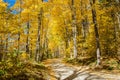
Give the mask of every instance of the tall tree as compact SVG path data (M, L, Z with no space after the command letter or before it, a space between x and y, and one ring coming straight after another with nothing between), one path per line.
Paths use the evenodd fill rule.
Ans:
M28 53L30 53L29 46L29 34L30 22L28 22L27 25L27 33L26 46L26 53L30 54Z
M20 23L21 19L21 15L22 7L21 9L22 4L22 0L19 0L19 8L20 12L19 16L19 20L18 23L19 21L18 32L18 51L20 51L20 32L21 24Z
M35 60L38 61L39 61L41 56L40 55L41 46L40 41L41 43L40 39L41 41L40 36L41 38L41 32L42 20L43 12L43 8L41 7L39 12L38 15L38 31L37 38L36 49ZM42 1L43 3L43 0Z
M73 33L73 46L74 50L73 48L74 55L74 58L77 58L77 31L76 18L76 14L75 1L73 0L71 0L71 5L72 17L72 21Z
M100 45L99 36L98 29L97 16L95 7L96 1L97 0L90 0L90 2L92 9L92 17L94 25L94 28L96 40L96 46L97 50L96 48L97 61L97 66L100 66L101 62L101 56Z

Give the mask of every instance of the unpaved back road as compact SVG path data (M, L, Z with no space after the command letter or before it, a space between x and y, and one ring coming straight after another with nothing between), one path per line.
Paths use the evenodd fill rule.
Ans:
M52 60L48 60L43 63L46 64L47 67L51 69L51 71L47 74L51 75L48 77L48 80L120 80L120 75L110 74L97 71L91 71L89 68L85 67L75 67L67 65L61 62L63 61L60 59L50 59Z

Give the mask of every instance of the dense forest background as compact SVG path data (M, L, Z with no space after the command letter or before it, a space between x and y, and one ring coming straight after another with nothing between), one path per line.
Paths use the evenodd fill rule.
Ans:
M14 6L12 7L8 7L8 4L0 0L0 63L3 67L1 68L0 73L3 74L2 70L7 67L4 65L11 66L5 63L9 63L13 65L12 66L18 64L16 63L23 62L29 60L39 62L41 62L46 59L51 58L57 57L60 58L64 58L69 62L77 62L85 64L88 64L92 62L95 62L96 66L100 66L108 63L112 60L114 60L114 63L118 65L120 62L120 0L50 0L46 1L42 0L17 0ZM109 62L105 63L104 62L105 60Z

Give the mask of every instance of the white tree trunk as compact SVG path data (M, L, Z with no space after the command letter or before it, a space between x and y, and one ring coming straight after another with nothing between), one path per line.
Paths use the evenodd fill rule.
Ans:
M76 58L77 56L77 42L76 35L77 37L77 32L76 19L76 11L75 7L74 0L71 0L72 6L71 10L72 12L72 21L73 33L73 48L74 56L72 57Z
M100 57L101 57L100 54L100 49L98 47L96 52L97 54L97 66L99 66L101 62Z
M73 39L74 43L72 44L74 44L73 49L74 47L74 58L78 57L77 56L77 38L76 40L77 33L76 26L74 26L73 29Z

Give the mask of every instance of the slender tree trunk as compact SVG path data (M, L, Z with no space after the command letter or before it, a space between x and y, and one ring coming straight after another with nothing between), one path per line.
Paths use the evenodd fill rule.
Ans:
M73 29L73 33L74 31L73 35L74 47L74 58L77 58L77 39L76 41L77 33L76 25Z
M33 53L32 49L33 51L33 47L31 46L33 46L31 42L30 47L30 57L32 60L33 56L32 52Z
M5 47L4 51L5 49L3 56L3 61L5 61L7 57L6 54L7 56L8 50L8 34L6 34L5 37L6 37L5 42Z
M20 51L20 31L18 31L18 51ZM20 29L20 28L19 27L19 29Z
M47 38L47 34L45 34L45 42L44 46L45 46L44 54L46 54L47 59L48 57L48 43Z
M67 50L69 46L69 45L68 41L70 37L69 36L68 26L65 26L65 52L66 50L65 55L66 59L68 56L68 50ZM67 25L67 22L65 18L64 25Z
M40 56L40 38L41 30L41 26L42 14L43 9L42 7L38 15L38 33L37 37L36 50L35 59L38 63Z
M117 28L115 20L116 22L115 17L115 15L113 18L113 22L114 26L113 24L114 28L114 38L116 44L117 41ZM115 46L116 48L115 47L116 50L115 51L117 51L117 46ZM116 53L117 52L115 52L115 53Z
M48 36L47 38L48 30L48 25L49 21L48 20L47 27L45 30L45 36L44 34L45 40L45 47L44 54L46 54L46 57L49 58L48 47Z
M29 48L29 33L30 23L28 21L27 26L27 33L26 46L26 53L30 54L28 53L30 53Z
M82 35L84 38L85 40L86 37L85 26L86 28L85 23L85 19L83 17L81 22L82 28ZM83 12L83 1L81 0L81 15L85 14Z
M7 55L8 51L8 33L6 36L6 47L5 48L6 52L5 52Z
M46 57L49 58L49 54L48 54L48 38L47 38L48 27L45 29L45 50L44 50L44 54L46 54ZM48 25L47 25L48 26Z
M67 52L68 46L68 40L66 38L65 43L65 50L66 50L65 55L66 59L68 56L68 50Z
M41 51L40 55L39 60L42 61L44 57L45 45L45 34L43 33L44 29L42 25L41 27L41 42L40 40L41 44ZM42 20L41 19L41 21L42 21Z
M5 38L5 51L3 55L3 61L5 61L7 56L6 56L8 52L8 35L10 34L6 33L5 36L6 40ZM8 27L8 21L9 17L8 19L9 16L7 16L6 19L6 27Z
M120 46L116 44L118 44L118 36L117 31L118 33L116 22L116 18L115 13L112 13L114 11L111 11L111 16L113 22L114 32L114 45L117 45L115 46L114 47L114 54L115 52L114 57L116 57L116 53L118 52L118 47ZM118 57L118 56L117 55L117 57Z
M97 22L96 13L95 6L93 8L93 4L94 6L96 1L97 0L90 0L90 3L92 7L92 15L94 26L95 35L96 39L96 45L97 51L96 49L97 59L97 66L100 66L101 62L101 58L100 60L101 56L100 43L99 39L98 26Z
M0 61L2 61L3 55L3 46L4 48L2 36L1 34L0 39Z
M20 28L21 26L19 24L18 29L18 53L20 51ZM19 5L20 4L19 8L20 10L19 23L20 23L21 16L21 12L22 8L21 9L22 1L23 0L18 0L20 1ZM18 56L19 54L16 55Z
M76 40L77 36L77 31L76 18L76 13L75 9L74 0L71 0L72 4L72 21L73 33L73 46L74 58L77 58L77 38Z

